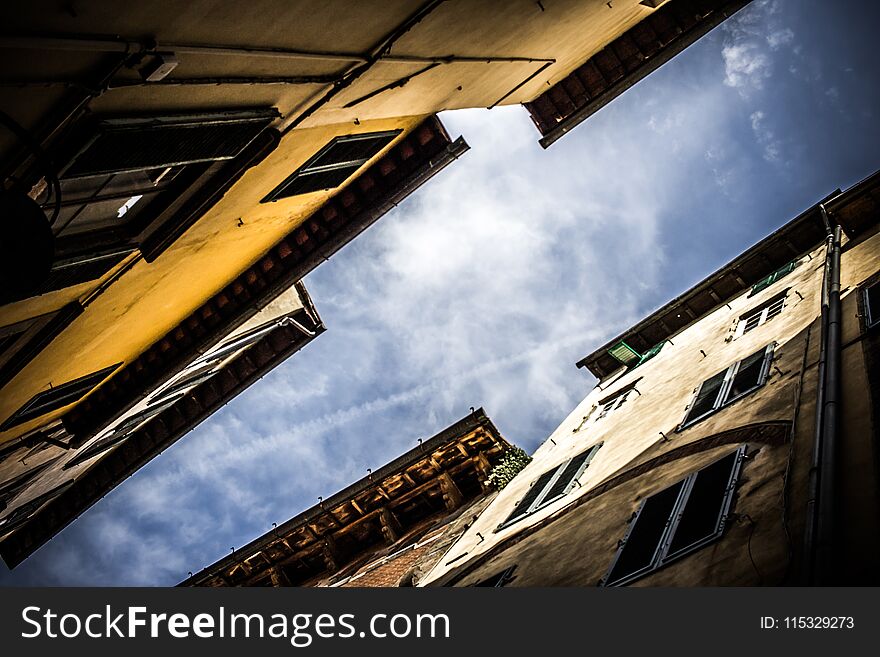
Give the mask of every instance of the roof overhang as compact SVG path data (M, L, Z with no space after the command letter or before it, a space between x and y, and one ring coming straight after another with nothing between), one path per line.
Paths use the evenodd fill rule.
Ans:
M577 367L585 367L597 378L602 379L620 368L622 363L608 352L622 342L642 353L670 337L749 288L796 257L818 246L827 235L818 205L822 204L851 240L877 223L880 206L880 170L844 192L836 191L749 249L732 261L625 332L617 336L578 362Z
M658 8L637 24L618 37L563 79L533 100L524 104L542 136L539 142L545 149L625 91L650 74L749 3L752 0L671 0Z
M346 536L358 532L353 542L359 551L386 547L388 536L378 527L395 522L394 515L400 513L403 505L411 504L421 496L431 496L440 500L445 494L443 479L447 477L456 484L464 477L486 476L480 471L498 458L510 446L481 408L480 408L348 487L300 513L276 528L182 582L179 586L251 585L276 567L306 562L316 556L318 565L312 576L329 573L323 562L325 550L336 550ZM409 518L410 523L430 517L433 513L429 505L423 503ZM345 563L336 555L337 567Z

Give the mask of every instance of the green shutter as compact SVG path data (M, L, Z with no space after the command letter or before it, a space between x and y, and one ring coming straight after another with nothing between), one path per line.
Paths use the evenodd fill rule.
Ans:
M644 355L642 355L636 366L640 365L654 357L658 353L659 353L665 344L665 340L650 348Z
M642 358L642 355L623 341L622 341L610 348L607 353L620 362L626 365L630 365L638 361Z
M753 286L749 296L752 296L766 288L787 275L796 268L797 260L792 260L792 261L783 266L759 281Z

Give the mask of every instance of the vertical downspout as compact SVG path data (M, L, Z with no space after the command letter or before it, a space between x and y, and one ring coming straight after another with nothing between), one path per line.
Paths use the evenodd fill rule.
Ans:
M817 370L817 393L815 417L815 438L810 473L805 533L806 585L826 585L835 581L834 547L835 537L837 428L838 422L841 361L840 263L841 247L841 228L832 225L824 205L820 203L819 208L827 234L821 305L821 339L819 360Z

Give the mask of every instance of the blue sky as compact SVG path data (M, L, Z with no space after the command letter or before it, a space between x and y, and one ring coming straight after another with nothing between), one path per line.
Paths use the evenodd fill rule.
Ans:
M880 97L874 27L880 23L877 3L758 0L545 151L525 111L518 107L463 111L441 115L453 137L463 134L473 149L305 280L328 331L125 482L12 573L0 567L0 583L48 585L172 585L332 493L482 405L508 439L532 451L586 394L595 381L574 362L716 269L837 187L846 188L880 167L877 113Z

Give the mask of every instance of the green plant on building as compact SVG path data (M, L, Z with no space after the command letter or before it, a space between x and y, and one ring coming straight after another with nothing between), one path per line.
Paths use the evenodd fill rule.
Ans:
M523 449L517 446L514 446L504 452L499 461L492 469L489 475L488 480L491 485L499 490L503 489L532 459Z

